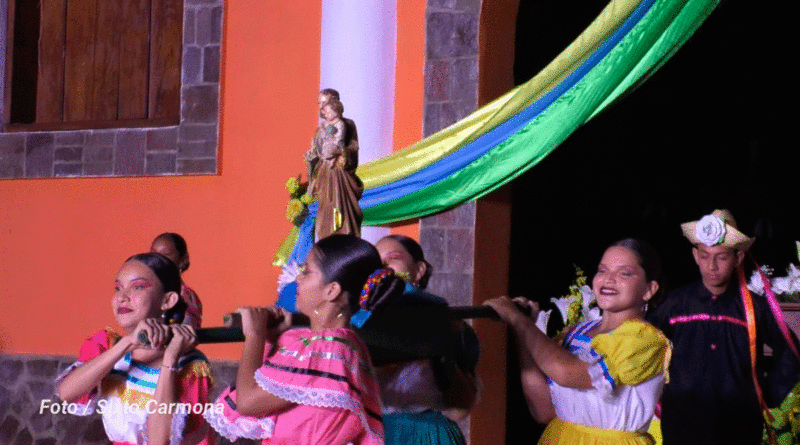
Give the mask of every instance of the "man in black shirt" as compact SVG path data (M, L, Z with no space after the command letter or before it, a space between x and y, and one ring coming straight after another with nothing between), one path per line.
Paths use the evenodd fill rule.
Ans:
M752 298L752 322L757 337L751 346L746 307L750 305L742 295L739 280L734 275L754 240L739 232L732 216L727 210L716 210L698 221L681 224L683 233L693 244L692 254L701 274L701 281L677 289L648 315L648 320L661 329L673 344L673 355L669 371L670 379L663 392L661 425L664 445L760 444L763 430L762 400L777 406L798 380L798 363L764 298ZM772 348L777 365L769 379L763 379L762 363L758 361L754 370L751 359L751 347L755 349L756 357L761 357L764 343ZM758 386L754 383L754 375L761 380ZM763 398L758 394L763 387Z

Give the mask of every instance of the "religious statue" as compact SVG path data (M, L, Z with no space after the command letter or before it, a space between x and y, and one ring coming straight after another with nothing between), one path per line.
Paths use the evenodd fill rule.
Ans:
M318 207L315 226L316 239L320 239L333 234L349 234L360 236L360 228L363 217L358 201L363 193L363 184L355 173L358 162L358 141L355 123L351 120L343 117L344 108L339 98L339 93L332 89L323 89L319 95L320 122L310 148L304 156L308 168L309 186L309 193L318 199Z

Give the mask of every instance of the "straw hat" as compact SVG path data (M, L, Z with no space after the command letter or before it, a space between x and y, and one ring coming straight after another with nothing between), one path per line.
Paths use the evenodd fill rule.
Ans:
M716 209L709 215L703 216L700 220L681 224L681 228L685 237L691 241L693 245L704 244L710 247L718 245L731 248L742 251L747 251L756 239L748 237L739 231L732 215L728 210L722 209L723 210Z

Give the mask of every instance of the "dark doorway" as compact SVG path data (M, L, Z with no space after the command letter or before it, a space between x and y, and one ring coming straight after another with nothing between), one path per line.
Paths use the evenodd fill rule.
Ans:
M758 263L771 265L780 275L790 262L798 262L794 241L800 239L800 224L797 220L800 184L797 144L790 134L795 126L797 87L794 74L789 68L791 33L790 14L739 0L724 1L685 45L652 78L579 129L543 161L513 183L512 202L510 293L546 301L566 294L574 276L574 263L591 276L604 247L617 239L630 236L644 238L653 244L662 256L668 288L687 283L698 277L687 242L682 238L679 226L682 222L694 220L716 208L730 208L743 232L758 237L752 251ZM531 78L573 40L607 4L607 0L572 2L521 1L517 29L515 80L518 84ZM531 421L519 387L519 377L513 357L509 363L507 444L531 443Z

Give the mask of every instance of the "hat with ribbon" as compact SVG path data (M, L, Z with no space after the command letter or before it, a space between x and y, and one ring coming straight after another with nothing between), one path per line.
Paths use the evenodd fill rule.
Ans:
M711 247L718 245L731 248L742 251L748 250L756 239L748 237L739 231L735 221L730 211L723 209L716 209L711 214L703 216L700 220L681 224L681 228L685 237L691 241L694 245L701 244Z

